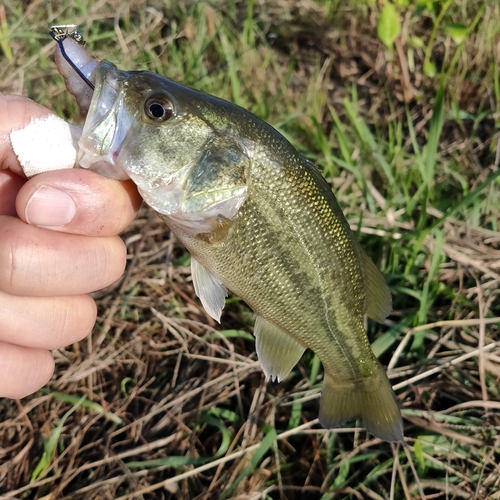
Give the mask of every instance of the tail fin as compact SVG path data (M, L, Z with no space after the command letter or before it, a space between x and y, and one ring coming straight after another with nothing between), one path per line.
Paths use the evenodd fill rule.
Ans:
M381 366L375 375L357 383L347 384L336 384L325 372L325 379L323 383L319 419L321 424L326 428L333 428L342 426L347 421L358 417L362 417L365 429L375 436L387 441L403 441L403 421L393 391L383 368Z

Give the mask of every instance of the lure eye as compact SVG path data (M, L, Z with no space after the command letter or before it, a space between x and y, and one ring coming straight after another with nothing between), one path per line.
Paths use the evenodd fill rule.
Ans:
M171 118L174 113L174 109L172 103L167 99L160 97L155 96L150 98L146 100L145 105L145 112L147 117L151 120L158 123L164 122Z

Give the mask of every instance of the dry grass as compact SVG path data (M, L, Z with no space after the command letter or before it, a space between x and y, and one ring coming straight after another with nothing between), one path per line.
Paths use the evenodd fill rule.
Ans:
M431 119L437 98L438 78L426 77L422 70L433 21L430 12L412 16L413 8L402 14L403 30L392 54L376 38L377 9L360 2L258 1L250 17L245 3L106 2L34 2L0 5L0 24L5 19L9 37L1 39L4 59L0 90L25 94L75 120L76 107L57 75L52 60L53 44L46 32L51 23L74 22L82 25L92 52L129 69L148 68L242 104L280 129L297 147L322 166L360 239L384 270L394 294L394 312L383 327L368 325L374 349L388 367L405 419L406 446L396 447L369 437L361 427L326 432L316 422L321 375L317 361L309 352L283 384L266 383L253 351L251 311L237 298L230 299L219 327L207 316L192 292L188 255L148 207L124 233L129 263L123 279L95 295L100 316L92 337L54 353L57 369L49 387L28 399L0 402L0 490L7 498L52 499L423 499L499 499L500 359L500 188L496 175L500 157L500 90L498 75L500 55L500 8L495 1L485 2L476 28L459 49L440 29L429 50L438 68L450 69L445 85L443 125L429 189L419 195L424 179L419 170L433 132ZM455 1L444 21L471 22L479 11L475 1ZM413 47L412 37L421 37L424 47Z

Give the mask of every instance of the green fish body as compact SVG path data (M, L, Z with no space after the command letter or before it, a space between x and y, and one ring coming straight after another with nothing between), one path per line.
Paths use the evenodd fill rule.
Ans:
M373 354L363 324L364 313L381 323L391 310L391 296L382 276L357 242L329 186L316 166L302 156L274 129L240 107L151 73L120 71L105 61L98 71L95 91L80 143L80 164L117 178L131 178L137 185L146 202L152 206L192 255L192 272L195 289L208 313L219 321L228 290L242 298L256 313L255 333L257 354L267 377L279 381L288 375L307 347L312 349L322 362L325 371L319 419L326 428L339 427L352 418L361 417L367 430L376 436L389 441L403 441L403 427L400 412L386 374Z

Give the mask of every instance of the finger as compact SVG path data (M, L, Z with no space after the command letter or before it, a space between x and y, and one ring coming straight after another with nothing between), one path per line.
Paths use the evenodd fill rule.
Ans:
M54 361L52 356L49 351L41 349L33 349L3 342L0 342L0 397L16 398L14 399L22 398L34 392L47 383L50 379L54 370Z
M104 288L118 279L124 271L126 257L125 247L120 237L89 237L60 233L28 225L16 218L0 216L0 290L12 295L49 297L54 296L78 295Z
M5 118L0 121L0 136L2 139L0 142L0 169L8 169L19 175L24 176L22 169L15 154L14 154L10 140L10 133L14 130L22 129L33 119L41 118L53 114L46 108L24 97L13 95L0 95L0 117Z
M20 345L27 347L45 349L57 349L78 341L90 334L95 322L97 311L95 303L91 297L87 295L60 297L23 297L13 296L0 292L0 309L2 313L0 317L0 341Z
M8 170L0 170L0 215L5 215L16 216L16 198L18 193L22 186L27 180Z
M101 176L93 172L81 169L69 169L43 173L32 178L22 187L17 198L17 211L21 219L28 223L58 231L93 236L104 236L115 235L125 229L135 217L141 205L141 199L135 186L131 181L116 181Z

